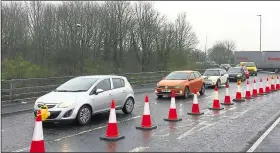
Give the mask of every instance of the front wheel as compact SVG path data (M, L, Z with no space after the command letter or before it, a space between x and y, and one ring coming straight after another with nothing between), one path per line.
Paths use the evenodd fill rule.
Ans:
M184 98L188 98L190 94L189 88L187 87L186 86L184 93Z
M79 110L76 118L76 122L77 120L78 124L83 125L85 125L89 123L91 119L92 115L92 111L90 107L86 105L82 106Z
M133 111L134 107L134 99L132 98L128 98L125 103L122 109L123 113L128 114L129 114Z
M159 99L163 98L163 95L157 95L158 100Z
M219 79L216 84L216 85L219 89L221 86L221 81Z
M205 84L203 84L200 91L199 90L200 95L204 95L205 93Z

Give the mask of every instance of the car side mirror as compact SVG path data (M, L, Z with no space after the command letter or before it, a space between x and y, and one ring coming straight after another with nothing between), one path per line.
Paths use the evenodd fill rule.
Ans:
M104 90L99 88L95 91L95 93L96 95L100 93L104 92Z
M224 74L221 74L221 76L224 76Z
M166 79L164 78L166 77L162 77L162 80Z

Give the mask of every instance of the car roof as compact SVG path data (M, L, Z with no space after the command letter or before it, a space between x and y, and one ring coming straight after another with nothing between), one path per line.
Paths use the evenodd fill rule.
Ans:
M233 68L237 68L241 69L241 67L230 67Z
M125 78L123 76L113 75L90 75L86 76L80 76L75 78L100 78L98 79L102 78L100 79L104 78L108 78L108 77L112 78L116 77L114 78Z
M209 69L205 69L208 70L223 70L225 69L217 68L213 68Z
M184 70L180 71L172 71L175 72L186 72L187 73L196 72L198 71L188 70Z

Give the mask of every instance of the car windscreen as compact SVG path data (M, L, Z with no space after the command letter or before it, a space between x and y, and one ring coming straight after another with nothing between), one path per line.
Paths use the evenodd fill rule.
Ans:
M188 79L188 74L185 72L174 72L170 73L170 74L166 76L165 80L184 80Z
M55 91L58 92L81 92L89 90L92 85L99 79L97 78L74 78L70 80L61 85L58 88L57 87Z
M206 70L203 75L206 76L220 76L219 70Z
M241 73L241 69L239 68L230 68L228 71L228 73Z
M241 64L247 67L252 67L256 66L254 62L246 62L244 63Z

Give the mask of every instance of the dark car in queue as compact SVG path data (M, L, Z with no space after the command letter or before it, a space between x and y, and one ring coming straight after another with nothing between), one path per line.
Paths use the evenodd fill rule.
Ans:
M246 80L246 75L244 69L241 67L231 67L230 69L229 67L228 73L229 77L229 81L235 81L239 80L243 82L244 81Z
M232 66L229 64L222 64L221 63L220 68L226 69L224 70L228 71L228 69Z

